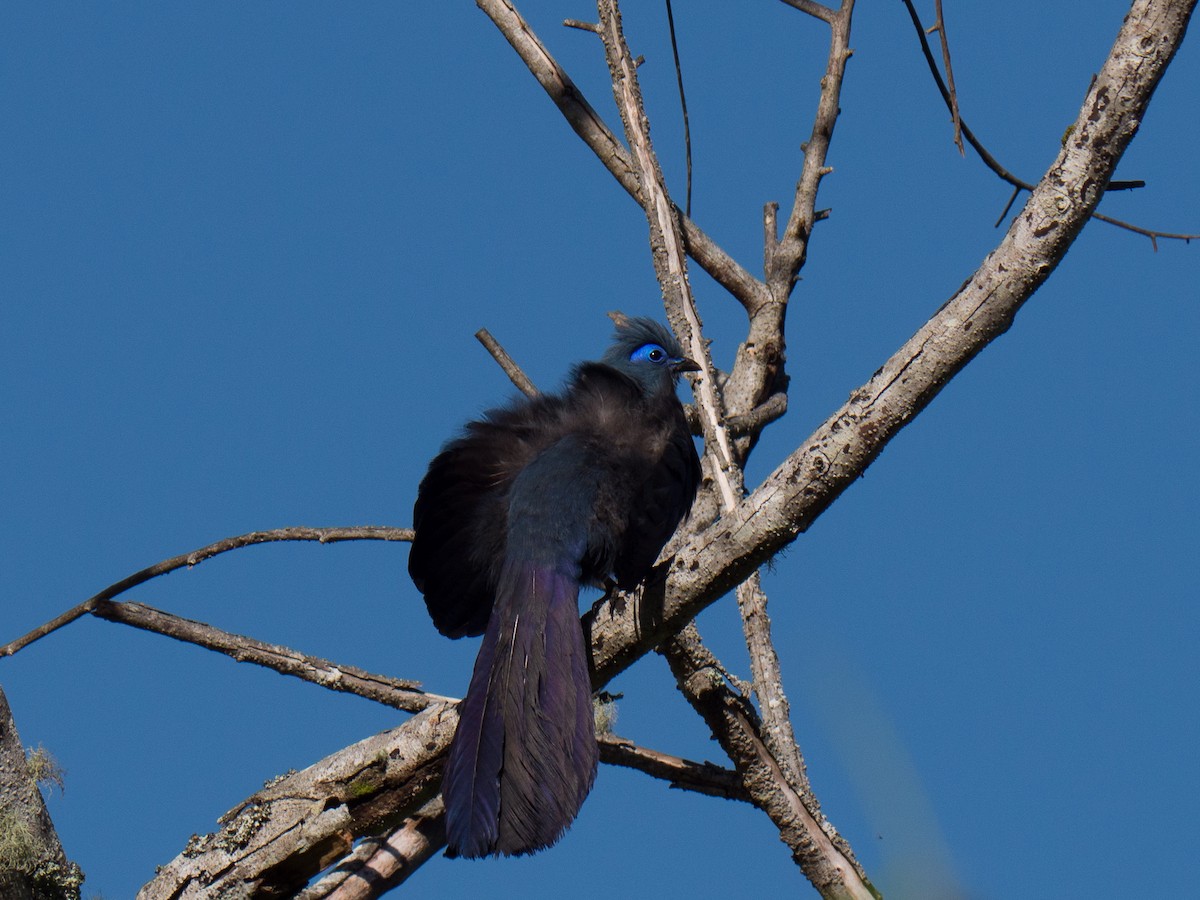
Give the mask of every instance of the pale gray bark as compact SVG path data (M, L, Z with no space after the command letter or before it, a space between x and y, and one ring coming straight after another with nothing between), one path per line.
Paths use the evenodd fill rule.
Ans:
M427 807L439 794L443 755L458 722L454 706L438 703L400 726L347 747L302 771L283 775L221 817L221 830L194 839L139 892L137 900L297 895L320 870L352 854L354 841L365 836L407 831L425 834L425 840L411 851L421 861L444 843L438 806ZM348 884L329 882L330 892L352 890Z

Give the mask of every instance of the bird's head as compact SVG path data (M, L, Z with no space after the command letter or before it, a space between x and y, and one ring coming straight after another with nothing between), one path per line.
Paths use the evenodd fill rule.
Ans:
M665 388L673 389L680 373L700 371L700 367L692 360L686 357L674 336L668 329L652 319L639 317L633 318L617 313L612 315L616 326L613 343L601 361L634 378L649 394Z

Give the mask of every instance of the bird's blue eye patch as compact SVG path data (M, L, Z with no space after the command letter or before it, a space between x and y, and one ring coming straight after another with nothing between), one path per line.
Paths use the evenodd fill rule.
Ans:
M648 362L656 364L661 364L669 361L669 355L659 344L649 343L643 345L633 352L630 357L630 361L641 362Z

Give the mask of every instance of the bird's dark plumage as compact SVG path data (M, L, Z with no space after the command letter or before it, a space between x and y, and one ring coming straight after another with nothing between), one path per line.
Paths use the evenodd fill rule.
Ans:
M594 780L597 763L588 658L577 610L578 587L613 579L624 590L640 583L693 501L701 470L675 387L679 372L697 370L668 331L650 319L620 319L614 341L601 360L576 366L564 393L519 400L472 423L432 461L417 495L409 570L439 631L450 637L484 634L445 770L443 792L447 810L448 855L475 856L528 853L553 844L573 821Z

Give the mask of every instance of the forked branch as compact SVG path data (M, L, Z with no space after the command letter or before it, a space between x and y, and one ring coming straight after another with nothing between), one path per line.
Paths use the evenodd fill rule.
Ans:
M949 67L948 49L946 53L947 77L951 80L949 85L942 77L929 44L926 33L912 0L903 0L919 40L926 63L944 101L955 120L956 136L960 131L987 167L1002 180L1013 186L1013 193L996 223L1000 225L1020 192L1032 192L1035 186L1012 174L990 153L960 116L957 97ZM1156 251L1158 239L1190 241L1200 239L1200 233L1177 233L1145 228L1101 213L1093 209L1090 217L1147 237ZM1110 179L1105 185L1105 191L1128 189L1132 187L1141 186L1141 182L1114 182ZM1067 130L1064 142L1074 139L1075 126ZM1190 16L1191 4L1183 3L1180 12Z

